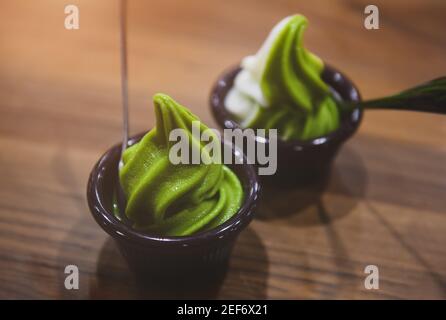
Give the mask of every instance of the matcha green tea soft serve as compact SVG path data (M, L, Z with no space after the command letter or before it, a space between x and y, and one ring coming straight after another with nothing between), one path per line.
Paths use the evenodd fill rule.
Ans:
M197 232L214 228L231 218L239 210L243 197L243 192L241 184L237 176L226 166L218 162L201 162L197 164L173 164L169 159L169 152L174 142L169 141L169 134L174 129L182 129L186 134L192 148L199 148L202 156L212 158L205 148L205 144L194 137L191 132L192 122L200 120L188 110L165 94L158 94L153 97L156 119L156 127L151 130L137 143L128 148L123 155L123 165L119 173L120 182L127 200L125 211L127 218L133 222L135 228L156 234L171 236L184 236L193 234ZM200 130L209 129L200 121ZM219 139L215 134L211 139Z
M241 70L236 77L234 83L225 100L225 106L235 117L244 128L260 128L269 129L276 128L280 137L284 140L308 140L325 135L337 129L339 125L339 113L337 105L327 85L321 78L324 65L322 60L307 50L303 45L303 35L308 23L307 19L301 15L294 15L284 19L275 26L256 55L245 57L241 64Z

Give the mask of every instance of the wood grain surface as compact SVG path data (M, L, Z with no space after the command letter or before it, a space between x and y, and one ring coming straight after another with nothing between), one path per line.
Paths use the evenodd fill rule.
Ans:
M327 184L286 190L268 188L257 218L239 237L226 278L210 290L177 289L164 292L137 285L113 243L92 219L86 204L86 182L92 166L107 148L120 140L121 128L118 15L117 0L72 0L80 8L80 30L64 29L64 1L50 0L1 1L0 23L0 298L161 298L180 297L211 298L290 298L355 299L446 298L446 117L421 113L378 111L367 111L359 132L342 148ZM285 15L302 12L311 21L304 40L308 47L326 61L344 71L359 87L365 98L386 95L446 73L446 2L441 0L394 1L373 1L380 9L380 30L367 31L363 26L364 10L368 0L322 1L277 0L273 1L160 0L146 1L129 0L128 19L130 108L132 134L154 125L151 97L155 92L165 92L192 109L205 122L215 127L207 102L211 84L224 69L256 51L272 26ZM70 264L78 265L80 272L80 289L68 291L64 287L64 267ZM364 267L372 264L380 268L380 290L366 290Z

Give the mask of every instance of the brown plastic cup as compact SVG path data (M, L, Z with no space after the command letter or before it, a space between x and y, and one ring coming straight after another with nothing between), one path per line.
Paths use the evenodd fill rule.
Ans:
M234 156L244 158L244 164L228 165L235 173L241 181L244 192L244 199L241 207L235 215L226 222L212 230L200 232L190 236L163 236L153 235L136 230L126 223L117 219L113 213L113 195L119 186L118 169L121 149L120 145L116 145L108 150L99 160L91 171L87 188L87 200L92 215L101 228L111 236L130 267L137 275L148 280L162 280L169 278L170 282L187 278L192 280L196 277L211 277L225 269L233 247L238 235L252 220L259 196L260 187L254 166L246 164L245 156L226 143L222 143L224 148L230 148ZM141 139L143 134L130 138L129 145L133 144Z
M272 176L261 176L267 181L293 183L307 182L319 178L326 176L337 153L344 142L353 135L362 120L363 112L361 108L354 108L351 112L342 116L340 127L335 131L327 135L306 141L293 140L289 141L277 140L277 172ZM209 103L214 117L219 126L225 129L233 129L240 128L240 126L225 107L224 102L227 94L232 87L236 76L240 72L240 67L233 67L223 74L216 82L211 91ZM355 85L343 74L330 66L326 66L322 74L322 78L339 97L340 99L350 102L357 102L361 100L359 92ZM261 144L269 144L269 141L263 137L255 136L256 143ZM266 145L266 150L269 150L268 145Z

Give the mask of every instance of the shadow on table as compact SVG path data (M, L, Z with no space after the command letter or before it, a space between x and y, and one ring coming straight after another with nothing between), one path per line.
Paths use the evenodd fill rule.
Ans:
M187 279L171 281L167 280L150 282L136 277L130 270L114 241L110 237L105 241L99 253L97 263L96 274L91 276L89 287L91 299L114 299L118 298L129 299L213 299L222 297L229 298L265 298L267 270L268 263L264 247L254 230L248 227L240 236L234 249L229 268L223 268L215 273L212 278L203 276L193 279Z
M329 246L333 254L333 260L336 270L351 272L355 267L350 258L345 244L332 223L334 220L341 219L351 213L365 193L368 179L367 172L361 157L354 149L345 146L337 158L328 176L322 179L304 185L282 186L263 184L262 197L261 203L257 212L257 218L272 224L282 224L299 228L318 225L323 225ZM340 288L348 285L344 279L341 286L337 286L337 282L332 284L337 290L330 290L324 293L324 298L335 298L340 296Z
M379 221L404 249L424 268L431 278L442 292L445 298L446 296L446 278L442 276L442 274L436 270L437 266L431 265L415 247L401 234L398 231L385 217L385 216L380 213L378 209L369 202L366 203L369 211L372 215L379 220Z
M323 224L327 224L332 220L342 218L351 212L365 192L367 181L367 173L360 155L350 148L346 146L342 150L334 164L329 175L316 181L304 185L284 186L263 183L262 198L257 214L257 218L264 220L273 220L278 221L282 220L288 224L290 223L297 227L303 227L311 225ZM332 194L340 196L331 201L329 211L326 207L326 203L323 198L324 193Z

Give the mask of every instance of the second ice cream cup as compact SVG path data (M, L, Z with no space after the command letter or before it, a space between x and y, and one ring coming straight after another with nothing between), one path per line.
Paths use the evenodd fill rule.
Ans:
M327 135L313 139L304 141L295 140L285 141L278 139L277 144L277 171L275 175L271 176L263 176L268 181L294 183L307 182L326 175L337 153L344 142L353 135L358 128L364 112L359 108L355 108L349 113L342 116L339 128ZM226 129L231 129L242 128L239 124L225 107L225 98L229 91L233 86L235 78L241 69L237 66L230 69L219 78L214 85L211 91L209 103L214 117L219 126ZM341 100L348 102L356 102L361 100L360 93L354 84L343 74L330 66L326 65L321 76L325 83L338 95ZM266 149L268 150L269 141L263 137L255 136L256 144L267 144Z

